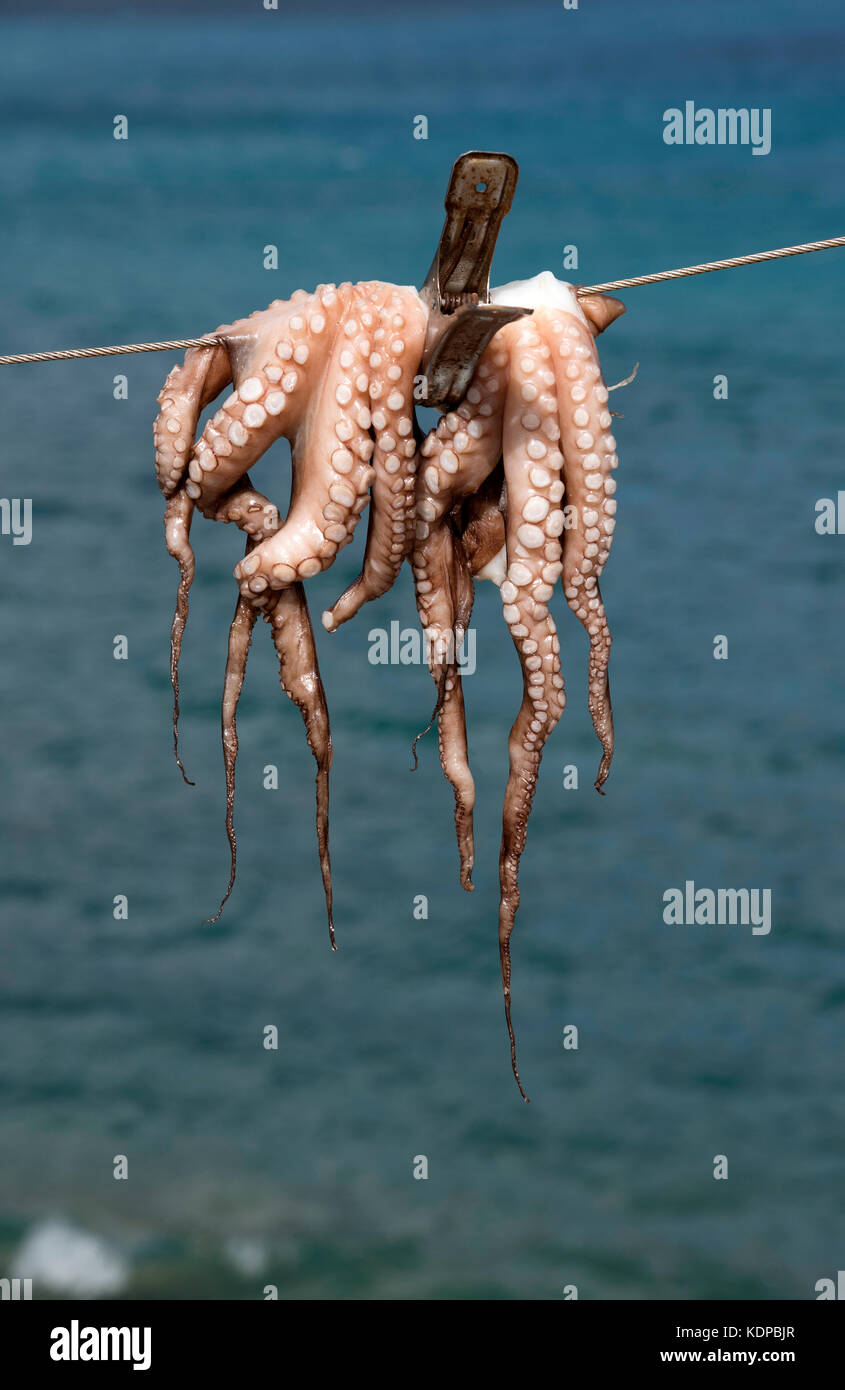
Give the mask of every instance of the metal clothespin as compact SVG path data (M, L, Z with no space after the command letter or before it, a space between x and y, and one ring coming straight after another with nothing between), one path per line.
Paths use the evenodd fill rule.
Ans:
M503 325L533 311L529 309L490 304L489 281L494 250L501 223L510 208L518 176L518 163L507 154L472 151L460 156L453 167L445 200L446 218L435 257L420 294L430 310L429 327L420 372L424 378L425 396L419 399L421 405L448 408L459 404L467 391L480 358L493 336Z

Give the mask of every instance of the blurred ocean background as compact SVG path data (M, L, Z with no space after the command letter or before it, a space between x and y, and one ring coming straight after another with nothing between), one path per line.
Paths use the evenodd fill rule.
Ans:
M582 1299L805 1299L843 1264L845 657L845 537L815 533L815 502L845 488L842 334L845 252L833 252L628 292L628 312L600 341L607 381L640 374L611 400L619 411L619 524L603 588L612 626L617 752L605 799L591 789L599 755L586 710L586 637L558 599L568 708L547 749L523 862L512 982L521 1071L533 1104L522 1105L509 1070L496 941L497 861L508 729L519 702L519 670L492 586L477 591L478 671L465 682L478 795L476 893L459 890L450 797L430 735L412 776L408 748L433 703L427 671L368 662L371 629L416 625L410 575L319 648L335 741L331 819L339 954L329 952L313 829L313 767L297 712L282 695L265 627L258 627L240 714L239 882L218 926L203 926L228 878L218 708L240 535L197 521L198 570L183 660L183 756L197 787L185 788L171 757L168 639L177 571L165 552L150 433L158 388L176 356L156 355L1 369L2 496L33 499L32 544L0 536L2 847L0 979L0 1273L34 1278L35 1293L256 1299L273 1283L283 1299L558 1299L574 1283ZM324 279L422 281L436 246L450 164L465 148L506 149L520 161L521 180L495 256L495 283L549 270L588 283L845 233L845 22L838 0L671 6L654 0L440 6L232 4L1 7L0 352L189 337ZM662 893L690 878L699 886L771 888L773 929L664 926ZM772 152L665 145L662 112L684 105L771 108ZM364 527L331 571L308 585L314 615L359 571ZM280 444L252 475L283 503L289 464ZM112 139L114 115L128 116L129 140ZM563 272L564 246L578 246L578 271ZM729 660L713 660L715 634L729 637ZM728 1156L729 1181L713 1181L716 1154ZM116 1154L128 1156L129 1181L112 1178ZM261 785L269 763L279 766L280 791ZM112 659L115 634L128 638L129 660ZM262 268L268 243L279 246L279 270ZM114 920L114 895L128 896L129 919ZM261 1046L268 1024L279 1027L279 1051ZM128 400L114 400L114 375L128 376ZM428 116L428 140L412 138L417 114ZM429 897L428 921L412 915L417 894ZM412 1177L416 1155L428 1157L428 1181ZM579 768L580 789L563 788L568 764Z

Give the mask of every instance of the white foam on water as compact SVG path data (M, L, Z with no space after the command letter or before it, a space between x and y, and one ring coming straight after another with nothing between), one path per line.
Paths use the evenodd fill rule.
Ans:
M42 1285L54 1291L70 1293L82 1297L95 1297L118 1293L125 1288L129 1280L129 1263L105 1241L58 1218L43 1220L27 1234L12 1261L12 1277L31 1278L35 1289Z
M223 1256L233 1269L244 1278L260 1275L267 1265L268 1257L266 1249L260 1241L252 1238L230 1237L225 1242L223 1248Z

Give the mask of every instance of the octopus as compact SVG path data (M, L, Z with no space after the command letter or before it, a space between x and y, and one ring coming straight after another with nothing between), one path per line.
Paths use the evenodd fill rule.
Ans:
M166 379L154 428L157 478L165 500L165 544L179 565L179 584L171 634L174 754L187 782L179 751L179 661L195 564L189 535L194 514L237 526L245 533L245 555L234 570L238 595L229 635L221 717L231 874L215 922L235 885L237 848L234 827L237 708L258 615L268 624L279 660L281 688L299 707L316 765L316 829L331 944L335 948L329 844L329 781L333 742L304 581L329 567L370 505L361 573L321 617L329 633L393 586L408 560L437 699L427 731L437 723L441 767L453 790L461 885L472 892L474 790L458 656L471 618L476 578L495 582L524 677L522 702L511 730L500 858L499 952L512 1070L523 1099L511 1012L511 939L519 902L519 866L544 746L565 708L560 642L550 607L557 582L589 638L588 703L602 752L595 785L601 793L613 757L613 722L608 677L611 637L599 585L615 529L617 453L595 339L625 308L607 295L577 297L574 288L545 273L491 292L492 302L533 311L498 330L481 356L464 399L423 438L414 414L415 388L426 344L429 311L416 289L375 282L321 286L218 329L209 345L192 349ZM248 469L281 437L291 444L291 495L286 517L250 483ZM197 437L201 413L230 385L233 389Z

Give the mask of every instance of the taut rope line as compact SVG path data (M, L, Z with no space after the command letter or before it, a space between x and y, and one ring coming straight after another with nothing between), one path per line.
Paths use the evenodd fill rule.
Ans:
M767 251L740 256L587 286L576 286L576 296L604 293L787 257L838 247L845 246L845 235ZM0 356L0 366L176 350L213 345L224 341L213 334L200 337L150 343L61 350L37 353L28 353Z

